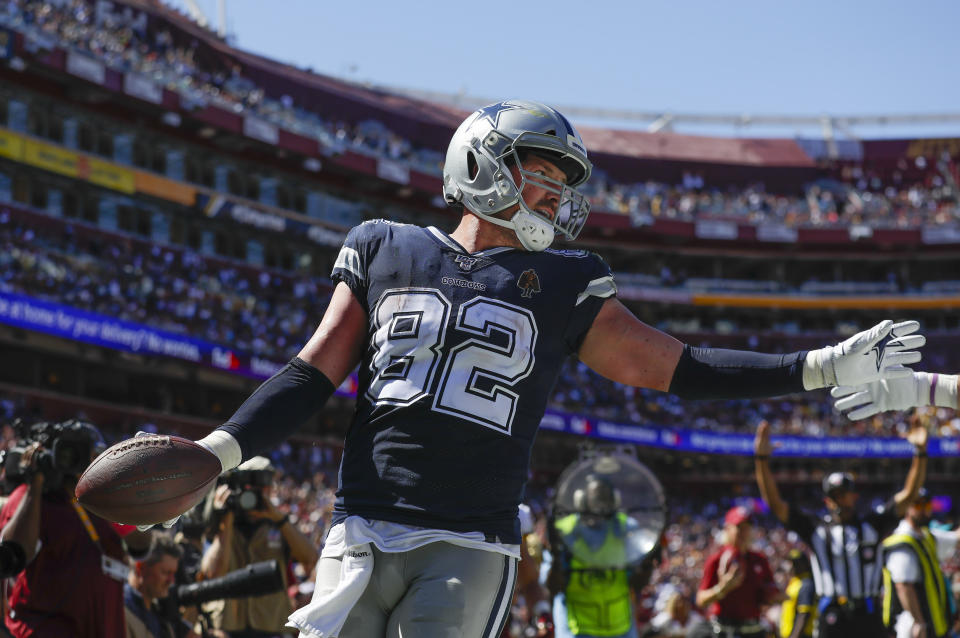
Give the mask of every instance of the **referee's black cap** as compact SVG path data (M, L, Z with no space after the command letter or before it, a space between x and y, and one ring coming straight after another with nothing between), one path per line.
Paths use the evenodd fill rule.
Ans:
M822 487L825 496L832 498L841 493L855 491L856 488L854 478L850 473L844 472L834 472L823 478Z

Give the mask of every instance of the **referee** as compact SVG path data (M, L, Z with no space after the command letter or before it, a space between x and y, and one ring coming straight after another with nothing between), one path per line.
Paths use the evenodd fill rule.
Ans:
M918 423L910 431L906 439L915 446L915 453L904 487L884 507L866 514L857 513L856 504L858 496L852 475L835 471L823 480L824 499L829 512L827 516L821 517L791 506L781 498L768 463L771 451L768 422L760 422L754 443L756 477L761 494L775 516L788 528L796 532L811 550L811 564L818 603L817 638L875 638L886 635L879 598L882 584L882 560L881 541L895 529L924 481L926 470L927 429Z

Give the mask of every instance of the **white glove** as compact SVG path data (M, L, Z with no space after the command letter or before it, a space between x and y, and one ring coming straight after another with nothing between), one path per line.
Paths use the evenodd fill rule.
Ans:
M921 355L913 349L925 345L925 336L912 334L920 328L917 321L907 321L895 324L889 320L884 320L870 329L857 334L839 344L807 352L803 373L803 383L806 390L835 386L858 386L882 379L908 378L913 371L905 365L921 361Z
M850 420L860 420L885 411L909 409L915 407L934 405L957 409L958 381L957 375L945 375L914 371L910 377L884 379L855 387L847 386L834 387L831 391L835 409L846 414Z
M179 520L180 516L178 516L162 523L162 526L167 529L171 528ZM147 531L155 525L153 524L149 524L147 525L138 525L136 526L139 531ZM138 431L133 438L151 436L152 433L144 431Z
M172 519L165 521L161 524L163 528L168 529L175 525L180 518L179 514L178 516ZM156 524L148 524L146 525L137 525L136 528L140 531L146 531L153 527Z

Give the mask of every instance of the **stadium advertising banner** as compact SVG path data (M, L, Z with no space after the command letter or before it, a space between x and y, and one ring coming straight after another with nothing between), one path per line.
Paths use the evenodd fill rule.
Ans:
M318 244L333 247L339 247L346 237L346 233L336 231L247 205L236 202L222 195L212 195L197 192L196 203L206 216L212 218L225 217L242 224L279 233L292 233L303 236Z
M616 423L584 416L548 411L541 422L541 427L549 430L599 439L672 450L683 453L723 454L745 456L753 456L754 435L750 434L712 432L704 430L689 430ZM772 436L776 457L883 458L910 458L913 453L913 446L901 438L850 438L782 436ZM929 456L960 456L960 439L943 439L930 439Z
M141 193L191 206L195 201L196 189L189 185L145 172L128 168L121 165L33 139L11 131L0 128L0 156L73 178L84 179L94 184L127 194Z
M105 66L100 62L94 58L74 51L68 51L66 59L66 71L71 74L96 84L103 85L105 80L106 72Z
M125 94L135 97L154 104L162 104L163 100L163 88L147 77L138 73L129 72L124 74L123 83L123 90Z
M129 194L136 193L136 185L133 172L117 165L90 157L81 157L80 174L92 183L117 191Z
M157 175L135 169L134 176L135 187L137 192L188 206L192 206L196 202L197 192L195 188L187 184L179 182Z
M29 139L23 139L23 154L22 161L30 165L73 178L78 178L80 174L79 162L79 155L74 152L65 150L59 147Z
M170 357L257 379L266 379L279 370L284 364L190 337L152 328L138 323L126 321L27 296L0 291L0 323L111 349L147 355ZM338 390L338 394L352 395L356 393L356 377L352 374Z
M5 130L0 129L0 156L17 161L22 161L23 155L23 137Z
M284 365L227 347L39 299L0 291L0 323L107 348L147 355L170 357L257 379L267 379ZM547 430L686 453L724 454L748 456L753 454L753 435L667 428L650 425L624 424L578 415L547 411L540 426ZM912 444L900 438L823 438L788 436L774 436L775 456L787 457L874 458L910 457L913 453ZM932 439L929 446L929 456L960 456L960 439ZM355 396L357 389L357 375L351 374L336 392L342 396Z

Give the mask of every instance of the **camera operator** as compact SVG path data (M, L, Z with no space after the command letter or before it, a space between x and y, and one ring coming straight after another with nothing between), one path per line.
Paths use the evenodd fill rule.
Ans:
M181 626L183 622L176 609L161 608L159 601L166 599L174 583L182 553L180 545L167 533L154 532L151 552L142 559L134 562L124 589L124 598L127 638L177 638L182 635L188 638L199 638L198 634Z
M274 559L286 566L291 559L300 562L307 573L311 572L319 556L312 543L271 502L270 495L275 469L265 457L254 457L223 476L214 498L214 511L221 516L219 531L204 555L201 570L203 577L207 579L221 576L255 562ZM204 605L214 627L228 632L232 638L258 638L275 636L291 631L283 628L293 610L285 591L287 584L284 572L284 589L268 595L213 601Z
M8 598L9 612L5 619L6 626L14 637L71 638L125 638L123 588L128 572L126 561L128 551L133 554L148 548L150 535L128 526L117 526L87 512L76 503L73 496L77 478L91 461L105 447L100 433L92 424L73 421L60 424L36 424L26 431L28 444L8 452L4 462L5 477L10 482L20 481L0 512L3 540L16 542L24 549L27 567L18 574Z
M175 579L175 586L189 585L197 582L202 578L201 563L205 545L205 539L208 535L208 527L205 522L204 515L204 504L202 503L183 515L179 521L179 528L174 538L182 552ZM196 626L199 616L199 609L195 604L178 608L178 612L184 621L192 627ZM215 530L209 528L209 539L213 537Z

